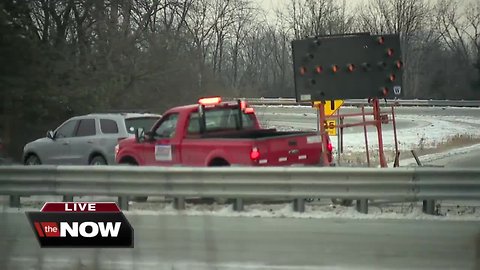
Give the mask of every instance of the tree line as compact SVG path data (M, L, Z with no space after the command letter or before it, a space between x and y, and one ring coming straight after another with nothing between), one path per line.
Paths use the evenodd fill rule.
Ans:
M397 33L401 35L403 59L405 66L404 90L407 98L458 99L480 99L480 1L467 3L457 0L372 0L353 6L350 1L318 0L284 0L272 11L265 12L253 0L5 0L0 3L0 118L0 136L9 146L11 152L18 157L22 145L30 139L40 136L72 115L120 109L147 109L159 113L171 106L193 102L200 96L215 95L242 97L278 96L294 97L291 50L291 40L308 36L363 32L378 34Z

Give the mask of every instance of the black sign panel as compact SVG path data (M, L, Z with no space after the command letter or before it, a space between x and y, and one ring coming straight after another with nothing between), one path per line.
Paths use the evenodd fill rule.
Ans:
M398 35L386 35L376 36L368 34L355 34L351 35L316 37L292 41L294 68L294 76L297 102L342 99L373 98L397 98L403 96L402 83L403 64L401 58L400 40Z
M25 212L28 218L41 247L114 247L133 248L134 244L134 232L132 227L122 212L29 212Z

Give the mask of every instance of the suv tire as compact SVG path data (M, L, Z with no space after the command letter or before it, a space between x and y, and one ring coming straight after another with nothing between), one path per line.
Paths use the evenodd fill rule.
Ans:
M39 158L36 154L30 154L25 161L24 165L40 165L42 164L40 159Z
M106 161L102 156L98 155L96 156L94 156L91 160L89 164L90 165L108 165Z

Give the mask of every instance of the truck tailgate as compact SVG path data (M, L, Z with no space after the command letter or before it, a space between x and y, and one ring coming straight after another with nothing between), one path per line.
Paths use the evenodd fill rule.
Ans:
M297 164L307 164L311 165L320 163L320 159L322 147L321 142L321 137L314 133L308 134L289 135L274 137L268 137L255 140L260 156L258 164L262 166L281 166Z

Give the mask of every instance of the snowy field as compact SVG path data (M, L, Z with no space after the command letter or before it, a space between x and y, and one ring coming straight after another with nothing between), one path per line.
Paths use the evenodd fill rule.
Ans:
M480 138L480 109L476 108L445 108L446 113L439 113L422 110L419 113L414 110L406 110L396 114L396 122L407 123L411 122L411 125L400 124L397 128L397 136L400 151L422 148L435 148L440 144L445 143L453 138L460 136L476 138ZM276 128L279 130L304 130L309 131L316 130L315 120L317 116L310 107L294 106L286 106L280 107L271 106L264 108L259 114L259 119L276 119L272 121L267 120L263 122L266 128ZM365 141L363 132L356 128L357 132L344 134L344 150L346 153L353 152L360 152L365 151ZM386 124L383 133L385 151L394 150L394 134L390 123ZM378 141L376 129L368 127L368 137L369 145L372 149L378 147ZM354 111L359 113L359 109L351 107L345 107L349 114ZM332 143L336 146L338 137L331 136ZM351 119L358 123L362 120L359 116ZM459 110L460 112L467 111L466 116L457 115ZM295 121L294 117L298 117L299 121ZM301 121L302 117L309 121ZM445 115L450 111L452 115ZM372 120L370 116L367 120Z

